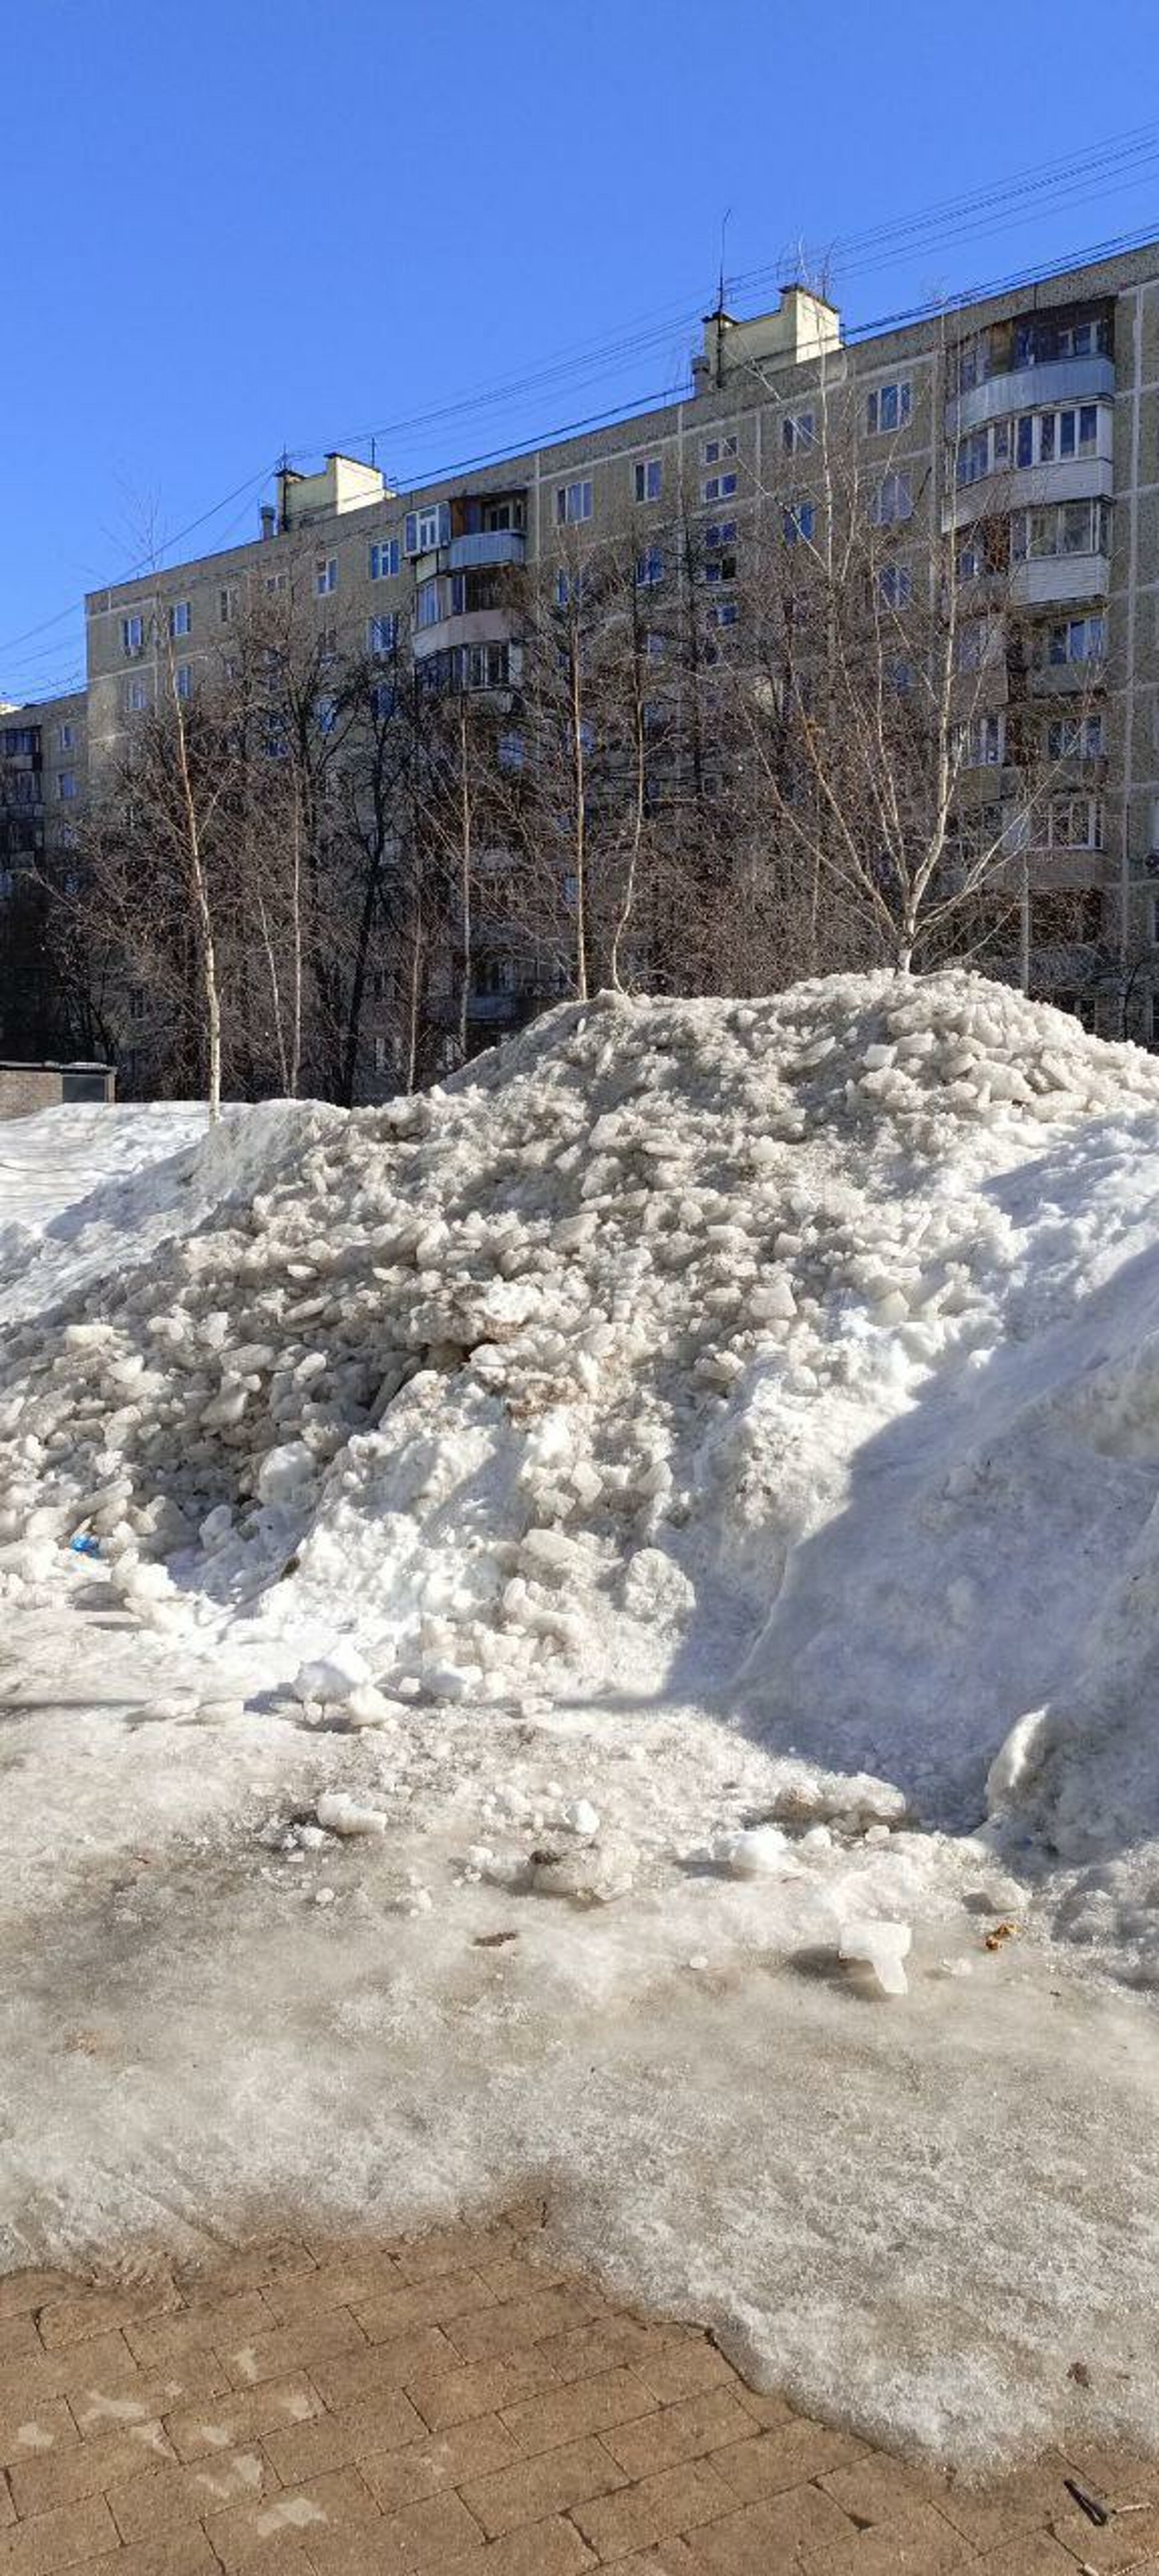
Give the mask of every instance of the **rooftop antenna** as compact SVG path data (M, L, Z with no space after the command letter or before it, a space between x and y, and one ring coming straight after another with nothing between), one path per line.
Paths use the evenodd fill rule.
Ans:
M723 315L725 294L725 252L727 229L731 216L732 210L730 206L722 216L720 228L718 291L716 311L718 316Z

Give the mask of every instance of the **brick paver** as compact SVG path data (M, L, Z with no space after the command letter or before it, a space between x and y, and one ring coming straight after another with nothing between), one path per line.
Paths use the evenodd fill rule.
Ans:
M230 2250L199 2273L159 2266L124 2283L43 2270L0 2278L0 2576L424 2576L798 2576L1077 2576L1081 2568L1159 2576L1159 2463L1090 2438L982 2487L898 2458L804 2415L781 2394L754 2391L702 2330L633 2313L551 2261L537 2207L518 2212L389 2243L280 2237ZM1106 2510L1093 2522L1066 2486L1068 2477Z

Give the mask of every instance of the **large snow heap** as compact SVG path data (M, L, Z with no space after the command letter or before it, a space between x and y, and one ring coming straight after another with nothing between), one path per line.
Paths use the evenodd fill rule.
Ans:
M34 1599L58 1588L72 1539L92 1538L122 1599L149 1622L269 1637L274 1680L287 1680L297 1654L341 1652L380 1694L468 1700L511 1697L533 1672L573 1695L625 1690L715 1694L785 1750L886 1772L947 1819L980 1814L984 1769L1011 1725L1058 1685L1154 1495L1150 1456L1077 1508L1050 1444L1042 1354L1139 1220L1139 1190L1108 1185L1142 1135L1154 1147L1159 1065L1007 990L957 970L919 981L887 975L814 981L762 1002L600 999L562 1008L442 1090L278 1134L223 1204L200 1198L144 1265L108 1275L9 1333L0 1368L0 1587ZM1046 1456L1046 1526L1028 1549L1023 1504ZM1034 1387L1010 1375L1010 1352L1035 1341Z

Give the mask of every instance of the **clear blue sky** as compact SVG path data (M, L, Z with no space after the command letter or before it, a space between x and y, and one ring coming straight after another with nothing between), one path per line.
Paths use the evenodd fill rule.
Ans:
M833 294L852 323L1052 260L1122 232L1158 227L1159 118L1154 0L1116 0L1096 15L1076 1L976 0L965 16L915 0L775 6L772 0L507 0L422 0L408 12L373 0L198 0L184 9L146 0L7 0L0 147L6 362L0 422L0 696L38 695L73 683L83 663L80 616L14 641L235 493L177 553L212 549L256 530L260 479L282 449L317 451L379 431L378 460L406 480L677 385L715 284L722 215L736 310L761 309L799 253L833 258ZM867 233L1107 145L1106 166L905 237L865 243ZM482 405L478 397L559 362L558 376Z

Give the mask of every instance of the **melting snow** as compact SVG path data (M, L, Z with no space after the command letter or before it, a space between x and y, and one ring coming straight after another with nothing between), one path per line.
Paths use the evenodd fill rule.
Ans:
M1057 2428L1080 2403L1103 2428L1159 2436L1152 2372L1136 2371L1159 2281L1136 2211L1159 2180L1151 1990L1159 1981L1159 1775L1152 1716L1159 1651L1159 1065L959 972L823 981L765 1001L569 1005L441 1091L351 1116L295 1103L236 1113L198 1144L198 1112L54 1113L60 1181L14 1201L0 1379L0 1538L7 1821L0 2051L21 2069L0 2166L10 2260L304 2194L331 2213L394 2224L549 2175L560 2238L615 2279L709 2316L750 2364L879 2432L979 2460ZM47 1153L25 1121L0 1176Z

